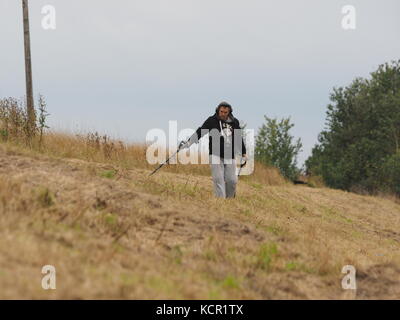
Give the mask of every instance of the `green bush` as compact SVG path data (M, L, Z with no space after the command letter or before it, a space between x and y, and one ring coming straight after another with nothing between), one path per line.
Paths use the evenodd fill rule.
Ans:
M352 191L360 191L374 194L379 191L399 193L399 165L400 131L400 61L380 65L376 72L371 73L371 79L356 78L348 87L334 88L330 98L332 103L328 105L327 116L327 128L319 134L318 143L312 150L312 154L305 162L307 174L321 175L326 186Z
M294 125L290 123L290 118L283 119L278 122L277 119L272 119L264 116L266 123L260 128L256 138L255 155L255 159L267 165L274 166L278 168L283 176L293 181L298 177L300 171L296 166L297 160L297 156L302 146L300 139L295 142L289 132Z

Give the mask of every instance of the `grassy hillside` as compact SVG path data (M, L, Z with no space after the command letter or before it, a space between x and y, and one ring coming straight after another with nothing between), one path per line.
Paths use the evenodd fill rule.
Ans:
M212 183L208 166L170 166L149 177L152 168L144 160L144 146L126 146L98 137L79 137L58 133L47 134L40 152L12 143L0 143L0 274L0 298L59 298L198 299L346 299L355 297L341 288L342 266L350 264L357 268L357 298L400 298L400 202L394 198L365 196L321 187L294 186L284 181L276 170L257 165L253 176L240 178L237 199L214 199L212 192ZM41 289L42 265L55 265L57 274L57 290Z

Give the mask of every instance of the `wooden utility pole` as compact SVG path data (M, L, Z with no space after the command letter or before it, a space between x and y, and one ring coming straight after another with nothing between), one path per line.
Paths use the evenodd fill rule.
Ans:
M25 63L26 85L26 92L27 112L29 124L30 133L34 134L34 129L36 118L35 120L35 115L33 95L32 74L31 54L30 43L29 15L28 0L22 0L23 14L24 43L25 53Z

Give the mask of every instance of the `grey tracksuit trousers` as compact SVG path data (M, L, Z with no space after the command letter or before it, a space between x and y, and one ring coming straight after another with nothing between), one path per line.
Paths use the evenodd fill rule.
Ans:
M214 187L214 192L216 197L225 198L233 198L235 194L237 182L236 167L236 159L223 159L219 157L214 155L209 155L211 171Z

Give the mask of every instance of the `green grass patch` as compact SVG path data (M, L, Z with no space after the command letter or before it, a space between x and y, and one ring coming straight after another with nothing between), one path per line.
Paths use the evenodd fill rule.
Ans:
M249 183L249 185L258 190L261 190L263 187L263 185L259 183L258 183L253 182Z
M117 215L116 215L112 213L106 213L103 218L104 218L104 222L108 225L110 226L114 226L117 225L118 221L118 219Z
M352 224L353 222L351 219L339 213L335 210L332 208L331 208L327 207L329 208L324 208L327 216L328 217L337 221L343 222L348 224Z
M237 278L232 275L228 275L222 282L222 286L226 288L233 289L239 289L240 285L240 284Z
M221 299L221 293L219 289L217 288L213 288L209 290L208 295L209 300L217 300Z
M178 245L176 245L172 247L171 252L171 257L174 263L178 264L182 264L183 254L183 252L180 246Z
M116 176L117 172L117 170L113 169L109 170L101 171L100 176L105 178L112 179Z
M271 242L272 243L266 243L261 245L257 256L257 260L256 265L260 268L268 271L270 270L273 257L277 255L278 251L277 246L275 243Z
M274 225L270 225L272 226L265 226L264 229L268 232L278 236L283 234L284 232L284 231L280 226Z
M118 220L118 216L116 214L107 212L108 213L102 213L100 217L101 223L105 229L106 228L109 232L110 231L114 233L119 231L120 229L120 225Z
M293 262L288 262L285 267L285 270L290 271L294 270L298 270L299 266L300 265L296 262L291 261Z

